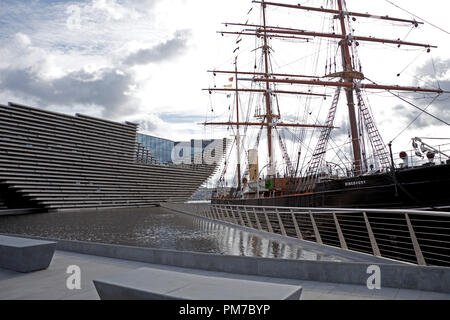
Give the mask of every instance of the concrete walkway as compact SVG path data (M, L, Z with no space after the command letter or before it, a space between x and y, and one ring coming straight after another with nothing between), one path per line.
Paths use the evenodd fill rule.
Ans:
M233 278L300 285L303 287L302 300L418 300L450 300L450 294L438 293L424 291L388 288L372 291L363 286L320 282L306 281L234 274L156 265L123 260L98 257L61 251L57 251L48 270L27 274L22 274L0 269L0 300L95 300L99 299L92 281L97 278L143 267L153 268L228 278ZM81 290L67 290L66 282L70 274L66 273L68 267L73 265L79 266L81 270Z

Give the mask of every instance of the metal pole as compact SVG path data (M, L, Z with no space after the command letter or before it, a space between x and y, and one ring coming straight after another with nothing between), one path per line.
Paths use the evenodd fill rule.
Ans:
M333 212L333 216L335 223L335 224L338 234L341 246L341 248L346 249L348 249L348 247L345 240L343 233L341 228L336 214L334 213Z
M381 257L381 254L375 237L370 224L368 217L366 212L363 212L364 219L366 224L366 226L370 240L373 252L374 255L377 256Z
M410 219L408 214L405 214L406 221L407 223L415 253L418 264L421 265L425 266L426 264L423 254L416 236Z
M320 233L315 220L313 216L312 211L309 212L309 213L311 221L314 231L315 234L316 242L320 244L323 244L323 242L321 238Z
M283 236L287 236L287 234L283 223L281 217L279 213L278 208L276 208L276 213L280 227L280 230Z
M291 214L294 225L298 239L303 240L303 237L301 232L296 218L294 213L292 209L291 210Z

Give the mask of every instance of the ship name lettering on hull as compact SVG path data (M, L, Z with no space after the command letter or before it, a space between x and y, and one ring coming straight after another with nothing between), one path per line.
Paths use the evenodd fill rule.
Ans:
M358 186L367 184L368 183L364 180L360 181L356 181L348 182L345 183L345 187Z

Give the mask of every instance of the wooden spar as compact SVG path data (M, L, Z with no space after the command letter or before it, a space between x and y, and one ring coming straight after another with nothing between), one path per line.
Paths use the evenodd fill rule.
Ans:
M215 88L211 88L209 89L203 89L203 91L212 91L233 92L245 92L262 93L266 93L267 91L268 90L260 89L239 89ZM303 95L312 96L325 97L323 98L329 97L329 95L313 93L309 92L288 91L279 90L275 90L273 91L269 91L270 93L279 94L286 94Z
M317 80L309 80L287 79L270 79L256 78L251 81L260 82L264 82L266 81L276 83L294 84L298 84L320 86L342 87L347 88L353 88L357 86L362 89L388 90L399 91L421 92L430 93L434 93L441 94L445 92L441 89L432 89L417 87L409 87L389 85L365 84L356 84L352 82L325 81Z
M323 8L311 7L299 5L285 4L283 3L265 2L266 5L283 7L304 10L309 11L313 11L327 13L338 15L344 14L347 15L357 17L369 18L385 20L399 22L410 23L416 26L424 23L415 20L411 20L386 16L382 16L374 15L368 13L348 12L340 10L327 9ZM261 3L258 1L253 1L253 3Z
M262 25L252 24L235 23L231 22L224 22L226 23L221 23L226 26L226 27L230 25L231 26L239 26L252 27L256 27L260 28L264 27ZM271 29L290 30L294 31L298 31L300 29L289 28L285 27L273 26L266 26L266 28ZM304 38L305 40L309 38Z
M362 161L361 146L359 138L359 134L358 125L356 117L354 98L353 91L353 86L345 89L347 101L348 110L349 114L350 125L352 140L352 146L354 161L355 172L358 176L362 171ZM343 63L343 70L350 73L353 72L352 62L351 57L349 46L345 40L341 40L340 45L342 49ZM347 32L345 22L345 16L341 14L339 18L340 20L342 36L346 37ZM342 0L337 1L339 10L342 14L343 10ZM344 79L342 80L352 81L353 83L353 78Z
M201 125L210 126L229 126L233 125L246 126L264 126L272 128L275 127L287 127L306 128L330 128L334 129L337 127L332 127L320 125L301 124L279 123L255 123L243 122L239 123L235 122L212 122L210 123L201 123Z
M233 32L220 31L216 32L219 33L223 35L226 34L240 35L249 36L253 36L262 37L260 33L253 33L237 32ZM270 35L269 37L274 37L283 39L287 39L306 40L306 42L307 42L312 39L299 37L291 36L286 36L278 35L274 36Z
M282 74L272 73L268 76L281 77L294 77L307 78L311 78L318 79L322 77L320 76L302 75L286 74ZM263 76L267 75L265 73L253 72L244 72L238 71L237 74L246 75L252 75ZM236 72L234 71L229 71L215 70L211 70L207 72L214 73L229 74L233 74Z
M409 42L399 40L385 39L372 37L362 36L350 36L341 34L325 33L314 32L310 31L298 30L293 30L266 28L265 32L267 37L280 38L291 38L284 35L301 35L315 37L333 38L342 40L346 39L350 41L351 40L370 42L386 43L391 44L411 46L421 47L428 48L437 48L437 46L433 46L428 44ZM262 31L258 29L253 30L246 30L242 32L237 32L219 31L216 33L225 34L233 34L255 36L261 36ZM293 37L296 39L305 40L305 38Z

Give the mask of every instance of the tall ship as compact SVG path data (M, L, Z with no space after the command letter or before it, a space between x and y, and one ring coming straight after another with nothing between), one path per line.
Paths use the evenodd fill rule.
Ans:
M408 36L425 23L415 17L409 18L397 18L349 11L345 0L322 1L318 6L272 2L262 0L253 2L246 22L225 22L223 31L217 33L231 40L232 62L235 68L210 70L214 83L205 90L220 103L229 103L228 120L218 121L214 114L203 125L226 128L233 141L221 170L211 202L221 204L301 207L416 208L445 210L450 208L449 186L450 182L450 146L445 144L450 138L449 124L437 114L429 112L430 106L446 97L448 93L437 85L405 86L380 83L366 73L360 58L369 50L388 48L387 54L376 52L378 66L366 68L373 71L389 64L391 51L416 50L422 57L438 47L431 44L410 41ZM393 152L394 140L386 144L375 121L369 97L382 94L392 99L377 108L382 108L394 118L399 116L394 107L399 104L407 105L421 117L430 117L444 128L437 137L415 137L410 140L411 150ZM395 39L357 34L355 28L369 24L376 32L378 23L408 31L407 37ZM395 133L405 134L414 121L407 126L398 125L393 119ZM277 57L284 54L290 57L293 63L280 62ZM303 30L301 22L308 27L320 26L322 30ZM436 147L434 138L441 139L444 144ZM421 106L421 101L427 101L428 106ZM396 75L401 80L402 71ZM407 70L414 60L405 66ZM291 69L284 67L295 64Z

